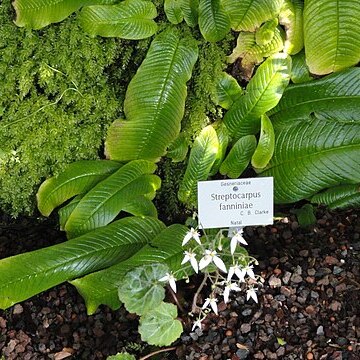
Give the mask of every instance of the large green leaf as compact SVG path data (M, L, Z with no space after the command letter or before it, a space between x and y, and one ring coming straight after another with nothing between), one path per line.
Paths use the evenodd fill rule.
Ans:
M219 148L219 141L215 129L210 125L203 129L195 141L190 153L188 164L183 179L180 184L178 195L179 200L185 203L195 206L197 205L197 185L198 181L206 180L215 161Z
M226 10L230 16L231 20L231 25L234 31L239 31L243 30L246 31L254 31L258 27L264 22L269 20L275 17L279 14L283 1L284 0L225 0L224 5Z
M234 145L225 159L220 168L220 172L222 175L226 175L230 178L238 178L247 167L256 148L257 141L254 135L247 135L247 136L240 138Z
M187 24L192 27L196 26L198 22L199 4L199 0L181 0L181 5L184 18Z
M284 52L285 52L291 55L294 55L301 51L304 45L303 34L303 7L304 5L302 0L285 0L279 16L279 22L285 27L286 31L286 39L284 48Z
M237 101L243 93L243 90L235 78L225 72L223 72L219 81L217 85L217 94L216 92L217 97L216 101L218 105L219 105L225 109L229 109L233 103Z
M251 162L252 166L256 169L262 169L266 167L270 160L272 156L274 151L275 141L275 136L273 127L271 122L267 115L261 115L261 128L260 135L256 149L252 157Z
M154 19L157 15L157 11L155 6L151 1L137 0L127 0L115 5L99 5L87 6L83 8L79 16L80 23L85 32L93 36L99 35L105 37L118 37L126 39L136 40L146 38L152 36L157 30L157 25Z
M184 17L181 5L182 5L183 0L165 0L164 3L164 10L167 18L170 22L174 24L178 24L182 22Z
M187 139L187 137L185 133L180 133L178 137L171 143L168 149L167 156L167 157L171 158L173 162L177 162L184 161L188 152L189 147L189 143Z
M332 209L342 209L350 207L356 208L360 208L360 184L356 184L354 185L342 185L336 186L325 191L317 194L312 197L311 200L312 203L327 205Z
M222 0L200 0L199 7L199 25L200 31L204 38L208 41L215 42L223 39L230 30L230 18L228 14L225 10L222 4Z
M273 35L269 42L262 44L257 43L256 33L248 32L240 32L237 41L237 45L228 57L228 62L233 63L240 58L241 62L242 74L244 78L250 80L255 65L261 63L264 59L264 58L282 51L284 47L284 31L279 27L275 27Z
M149 194L150 198L153 198L155 192L160 186L160 179L155 175L148 175L155 171L156 165L146 160L134 160L121 167L118 171L111 175L91 189L86 195L84 195L71 214L66 222L65 229L71 237L75 237L99 227L106 225L112 221L129 201L135 199L140 195L145 195Z
M127 121L116 121L111 127L106 142L106 152L111 159L125 161L136 159L145 159L156 161L165 154L167 148L175 138L179 135L181 122L184 113L185 101L187 93L186 82L190 79L193 66L197 59L198 50L196 42L193 38L179 35L173 28L158 35L152 43L146 57L128 86L124 106Z
M356 68L332 75L325 78L308 83L290 86L285 92L284 96L278 106L274 109L272 118L276 138L275 151L267 169L261 174L267 176L274 176L275 190L275 200L279 203L288 203L311 197L321 190L342 184L355 184L360 183L360 69Z
M360 61L360 35L358 23L360 16L360 8L358 0L306 0L304 8L304 40L306 52L306 60L311 73L322 75L341 70L354 65Z
M233 104L224 117L224 123L228 129L230 134L235 141L244 136L256 134L260 128L260 117L275 106L277 105L289 81L291 68L291 58L285 54L277 54L270 57L258 68L256 73L249 83L246 89L246 94Z
M129 217L116 221L108 226L94 231L72 240L46 248L0 260L0 308L4 309L12 305L60 283L110 266L131 256L148 242L165 227L162 222L154 218L143 218Z
M120 168L121 164L114 161L92 160L82 160L68 165L66 169L56 177L52 177L44 181L39 188L37 195L37 199L39 211L45 216L49 216L52 211L67 200L76 195L81 193L86 192L99 182Z
M302 83L314 80L314 79L310 74L309 70L306 64L305 57L305 53L306 52L302 51L291 57L293 58L292 59L291 81L296 84Z
M171 271L176 271L180 268L180 264L183 257L182 241L188 229L184 225L175 224L165 229L152 240L150 245L145 246L130 258L120 263L106 269L75 280L71 282L85 299L88 313L90 314L94 313L99 305L105 304L114 309L118 308L120 304L118 297L118 287L122 284L125 274L129 271L137 267L145 264L162 263L166 263Z
M307 119L309 115L313 114L322 119L332 118L334 117L341 121L359 120L360 94L360 68L353 68L342 72L336 73L310 83L306 83L289 86L285 91L279 105L270 111L274 126L282 127L291 125L298 121L302 121L302 118Z
M177 318L177 307L173 304L165 303L163 302L150 312L147 313L140 318L139 332L141 335L142 340L152 345L163 346L169 345L177 339L179 338L183 330L181 322Z
M323 189L343 183L360 183L360 124L338 122L334 119L324 120L310 117L308 121L297 122L296 125L283 128L275 128L276 143L274 155L266 171L261 175L274 177L275 189L275 202L280 203L291 203L311 196Z
M32 29L39 29L53 23L60 22L72 13L78 10L83 6L95 4L110 4L115 2L115 0L38 0L15 0L13 3L17 16L15 21L16 25L21 27L25 26Z

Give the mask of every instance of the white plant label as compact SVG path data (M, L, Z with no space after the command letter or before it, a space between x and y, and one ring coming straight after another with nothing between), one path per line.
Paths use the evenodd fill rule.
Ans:
M262 177L260 178L255 178L227 180L203 181L198 182L198 206L199 226L205 229L207 228L240 227L254 225L264 225L273 224L273 177Z

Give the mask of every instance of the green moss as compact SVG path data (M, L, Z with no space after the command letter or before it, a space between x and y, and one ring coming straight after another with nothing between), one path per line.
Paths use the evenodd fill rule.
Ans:
M195 67L187 98L185 114L182 127L189 139L197 136L204 127L218 119L222 114L220 108L215 105L217 96L216 89L226 65L226 56L229 54L234 37L229 33L225 40L221 42L213 43L208 42L202 39L199 43L199 58Z
M81 159L93 159L102 154L101 147L108 126L115 119L121 116L123 99L127 85L146 53L150 40L135 42L116 39L91 38L84 34L73 16L58 24L51 25L40 31L31 31L16 27L13 23L14 14L10 1L3 1L0 5L0 50L1 54L0 77L0 208L14 216L20 213L31 214L35 208L35 194L39 185L45 178L62 170L66 164Z

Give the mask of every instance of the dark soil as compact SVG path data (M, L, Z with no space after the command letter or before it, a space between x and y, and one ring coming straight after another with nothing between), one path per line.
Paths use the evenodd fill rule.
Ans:
M249 252L260 261L257 270L266 281L259 293L259 305L251 301L246 302L242 294L226 305L220 302L220 316L209 315L202 331L191 332L191 323L185 313L178 312L184 322L184 333L171 349L160 354L156 359L198 359L202 360L219 359L305 359L360 360L360 266L360 212L356 211L331 213L320 208L317 212L317 224L308 229L301 229L293 214L272 226L246 228L245 236L249 243ZM5 359L103 359L124 349L140 358L157 350L142 343L137 332L137 317L121 308L115 312L103 306L92 316L87 316L83 300L70 284L62 284L0 313L0 350ZM64 236L56 230L56 221L41 222L36 219L22 219L15 221L4 217L0 223L0 258L50 245L64 240ZM196 289L193 285L184 283L180 285L179 300L187 310Z

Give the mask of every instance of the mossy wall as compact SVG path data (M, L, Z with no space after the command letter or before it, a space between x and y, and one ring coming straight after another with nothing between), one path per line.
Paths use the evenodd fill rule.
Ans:
M16 27L13 22L15 16L9 0L0 3L0 188L0 209L13 215L33 213L36 205L35 196L38 186L45 178L62 170L66 164L81 159L93 159L103 154L101 148L108 125L121 115L123 100L127 84L145 55L150 41L135 42L97 37L91 38L83 33L75 19L71 17L60 23L49 26L40 31L31 31Z

